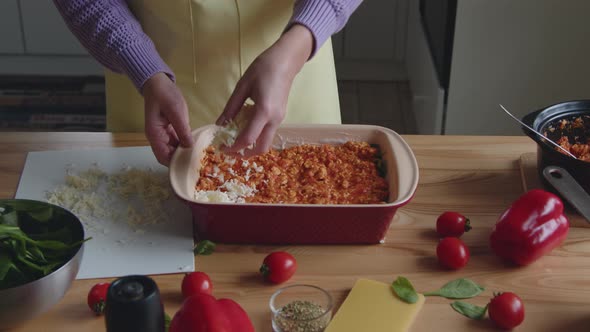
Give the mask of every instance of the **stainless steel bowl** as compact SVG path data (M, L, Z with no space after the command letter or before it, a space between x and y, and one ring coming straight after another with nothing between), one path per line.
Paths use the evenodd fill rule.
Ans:
M0 330L3 330L15 327L45 312L60 301L70 287L78 272L82 258L84 249L84 244L82 244L74 255L62 266L53 272L37 280L16 287L0 290ZM71 220L76 240L81 240L85 238L84 229L79 219L72 213L58 206L52 205L54 208L62 210L71 217L67 221ZM51 204L43 202L37 202L40 204Z

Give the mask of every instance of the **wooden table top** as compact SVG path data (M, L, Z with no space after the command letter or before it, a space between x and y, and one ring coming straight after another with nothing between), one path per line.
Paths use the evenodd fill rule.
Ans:
M271 331L268 303L271 294L280 287L263 283L258 274L258 269L265 255L276 250L284 250L293 254L298 262L298 272L285 284L304 283L317 285L329 291L339 306L357 278L368 278L388 283L401 275L410 279L418 291L432 290L455 278L468 277L487 288L481 295L467 301L484 306L495 291L513 291L523 299L526 310L525 320L518 331L590 331L590 228L572 227L566 243L528 267L509 267L492 255L488 245L490 231L500 215L523 191L519 159L522 154L536 152L536 144L526 137L445 136L404 136L416 155L420 169L420 183L412 202L397 211L384 243L375 245L307 246L268 246L219 244L213 256L196 256L196 269L208 273L214 285L214 296L234 298L247 311L259 332ZM115 147L148 145L143 134L75 133L0 133L0 198L14 197L27 152L76 148ZM61 302L46 313L13 331L104 331L104 319L93 315L86 306L86 294L94 283L113 279L77 280ZM435 251L437 238L434 230L436 217L445 210L459 211L470 218L474 229L462 237L472 253L470 261L462 270L451 272L438 267ZM495 330L490 320L472 321L454 312L446 299L429 296L411 331L478 331ZM180 284L183 274L153 276L162 294L166 312L172 316L181 304Z

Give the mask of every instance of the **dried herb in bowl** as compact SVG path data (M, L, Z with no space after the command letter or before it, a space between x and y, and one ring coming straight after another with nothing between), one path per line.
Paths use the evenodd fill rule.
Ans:
M46 276L66 263L75 253L77 248L85 241L75 227L79 222L75 216L63 209L44 202L29 200L1 200L0 205L0 289L15 287Z
M295 300L281 307L274 318L274 323L280 332L319 332L324 331L331 319L331 315L320 305L310 301Z

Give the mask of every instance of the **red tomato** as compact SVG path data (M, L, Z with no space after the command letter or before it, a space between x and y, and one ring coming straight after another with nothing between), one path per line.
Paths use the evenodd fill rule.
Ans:
M93 286L90 290L87 296L87 302L88 306L95 314L100 315L104 313L107 295L107 291L111 283L98 283Z
M211 281L209 277L206 273L202 272L192 272L186 274L183 278L181 288L184 299L185 298L198 293L203 293L211 295L213 286Z
M436 230L439 235L443 237L459 237L465 232L469 231L471 228L469 219L459 213L455 212L448 211L441 214L437 219L436 226Z
M292 277L295 272L297 268L297 264L295 258L290 254L286 252L273 252L265 257L259 271L263 275L265 279L273 283L278 284L286 281Z
M452 269L459 269L465 266L469 259L469 253L468 249L465 245L460 239L453 237L446 237L441 240L438 245L436 250L438 259L441 264L446 267Z
M506 329L511 329L521 324L524 320L525 310L522 300L515 294L511 292L506 292L495 296L490 302L488 308L488 313L491 320L500 327Z

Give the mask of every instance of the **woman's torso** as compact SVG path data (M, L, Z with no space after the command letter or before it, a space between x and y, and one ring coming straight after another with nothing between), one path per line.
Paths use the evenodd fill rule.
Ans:
M241 76L256 57L276 41L287 25L292 14L293 0L131 0L128 4L146 33L153 41L160 55L175 73L177 86L181 89L189 107L191 127L195 128L215 122ZM285 123L340 123L340 113L331 41L327 41L294 79L290 92ZM108 72L106 76L107 90L107 129L111 131L143 131L143 100L137 91L126 77Z

